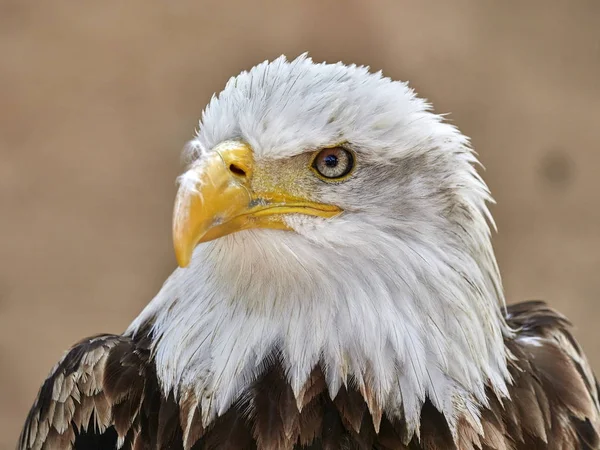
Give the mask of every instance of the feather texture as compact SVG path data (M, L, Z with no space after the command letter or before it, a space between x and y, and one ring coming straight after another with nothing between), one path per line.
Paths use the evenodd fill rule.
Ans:
M63 449L72 448L74 442L94 439L86 435L105 435L109 429L109 434L122 441L126 438L138 416L145 388L146 368L149 358L149 351L134 343L129 337L110 335L100 335L82 341L71 348L53 370L40 389L38 396L28 416L19 441L19 449L33 449L50 448Z
M407 425L404 420L390 419L384 409L378 431L374 426L373 416L368 407L364 389L350 385L342 387L332 399L318 365L297 398L279 360L273 360L262 375L250 385L228 411L204 429L198 400L192 395L183 395L178 399L162 392L156 380L146 344L120 336L104 335L85 340L73 347L56 367L42 388L28 417L20 439L19 449L50 448L60 450L80 447L95 436L108 442L104 448L115 448L119 441L124 448L157 449L315 449L363 448L409 450L514 450L557 449L589 450L600 448L600 430L597 386L584 357L569 331L567 320L541 302L528 302L507 307L507 322L518 331L516 336L505 342L512 356L510 368L513 379L508 398L500 398L487 387L487 405L478 405L482 431L477 430L465 418L460 418L456 436L452 434L447 418L427 399L420 412L419 430L406 441ZM99 380L94 384L86 383L93 372Z

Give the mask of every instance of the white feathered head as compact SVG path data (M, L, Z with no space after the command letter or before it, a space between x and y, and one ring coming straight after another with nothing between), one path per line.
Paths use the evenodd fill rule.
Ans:
M281 359L295 393L300 390L316 364L323 366L332 396L346 381L371 386L377 404L390 411L401 409L410 427L415 426L426 395L450 420L474 401L485 402L484 385L505 393L508 378L503 338L508 332L501 316L502 288L490 240L489 191L474 169L477 162L466 137L436 114L406 84L390 80L363 67L315 63L303 55L290 63L283 57L259 65L231 79L204 111L198 133L185 152L189 166L181 177L174 222L175 249L181 266L190 266L176 272L144 314L155 316L159 376L168 390L190 385L200 393L210 392L209 415L226 410L248 380L256 377L274 351Z

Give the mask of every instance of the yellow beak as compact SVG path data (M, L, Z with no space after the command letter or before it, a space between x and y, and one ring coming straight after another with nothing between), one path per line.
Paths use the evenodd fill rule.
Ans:
M254 228L290 229L282 218L284 214L299 213L328 218L335 216L342 211L339 207L298 199L283 191L269 192L254 192L252 188L255 167L252 150L247 146L238 142L226 142L216 147L213 154L184 174L176 199L173 220L173 236L176 258L180 267L188 266L194 249L199 243L206 242L239 231Z

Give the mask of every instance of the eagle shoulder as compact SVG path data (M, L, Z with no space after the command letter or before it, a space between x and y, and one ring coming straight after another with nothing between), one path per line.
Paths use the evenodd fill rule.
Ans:
M98 448L114 448L132 440L137 417L141 407L146 384L146 371L149 360L149 350L127 336L104 334L85 339L74 345L55 366L39 390L37 397L27 417L19 439L18 450L50 448L59 450L77 448L86 443L98 445Z
M515 336L505 342L509 351L509 368L513 381L510 391L510 401L503 401L503 406L491 404L491 408L496 410L492 416L503 417L504 425L501 430L517 448L554 448L595 449L600 448L600 429L598 393L598 386L586 357L570 331L571 324L565 317L541 301L530 301L508 306L506 310L506 321L516 332Z

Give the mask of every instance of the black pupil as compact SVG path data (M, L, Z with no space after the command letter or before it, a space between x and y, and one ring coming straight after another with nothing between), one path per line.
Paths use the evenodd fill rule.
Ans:
M338 162L338 157L332 154L329 155L328 155L324 158L324 162L327 167L333 167L337 166Z

